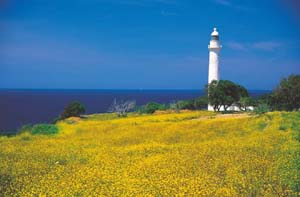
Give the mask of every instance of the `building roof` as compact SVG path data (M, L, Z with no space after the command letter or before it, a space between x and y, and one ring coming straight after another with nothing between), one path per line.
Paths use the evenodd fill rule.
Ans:
M214 27L214 30L211 35L212 36L219 36L219 34L216 27L215 29Z

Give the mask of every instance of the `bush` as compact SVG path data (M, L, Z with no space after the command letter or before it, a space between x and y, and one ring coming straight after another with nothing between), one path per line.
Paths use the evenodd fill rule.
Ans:
M172 102L169 106L170 109L177 111L185 109L189 110L206 109L208 104L207 97L200 97L198 98L189 100L185 100L174 102Z
M165 110L168 108L163 104L161 104L153 102L150 102L148 103L144 106L139 109L139 112L142 113L146 113L151 114L155 112L157 110Z
M254 109L253 113L259 115L261 115L270 111L270 109L269 105L268 105L264 103L260 103L262 104L258 104L258 106L254 108Z
M43 135L50 135L57 134L59 131L56 125L50 124L37 124L32 127L31 132L34 135L40 134Z
M184 109L193 110L195 109L194 100L183 100L181 101L176 102L178 103L179 110L180 109Z
M208 104L208 100L207 96L201 96L203 97L196 98L194 101L195 110L196 109L207 109Z
M80 102L74 101L76 102L73 102L66 106L64 110L59 117L55 121L59 120L63 120L70 117L78 117L82 114L85 113L85 108Z

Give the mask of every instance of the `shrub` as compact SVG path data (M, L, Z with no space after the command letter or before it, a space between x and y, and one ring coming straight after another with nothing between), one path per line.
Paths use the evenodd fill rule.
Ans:
M201 96L203 97L196 98L194 101L195 110L196 109L207 109L208 101L208 100L207 96Z
M184 100L176 102L178 103L179 109L184 109L193 110L195 109L194 100Z
M59 131L56 125L50 124L39 124L35 125L27 124L23 126L22 127L18 132L18 134L23 134L30 133L34 135L40 134L45 135L50 135L57 134Z
M80 102L74 101L76 102L73 102L66 106L64 110L61 114L58 119L55 120L63 120L70 117L78 117L82 114L85 113L85 108Z
M148 102L150 103L147 103L144 107L140 109L140 112L144 113L148 113L151 114L155 112L157 110L165 110L168 108L163 104L161 104L153 102Z
M203 109L207 108L207 106L208 102L207 97L199 97L199 98L188 100L183 100L175 102L170 103L169 108L176 111L183 110L183 109L192 110Z
M34 135L40 134L43 135L50 135L57 134L59 131L56 125L50 124L37 124L32 127L31 132Z
M269 105L265 104L266 103L262 103L260 104L256 107L254 109L253 113L259 115L261 115L270 111L270 109Z

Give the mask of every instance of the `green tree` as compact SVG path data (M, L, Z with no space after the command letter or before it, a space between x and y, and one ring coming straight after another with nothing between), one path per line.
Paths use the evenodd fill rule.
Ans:
M256 98L255 99L256 104L263 104L263 103L268 105L271 106L272 104L273 97L272 99L272 93L267 93L265 94L264 94Z
M238 105L240 109L240 110L245 111L247 111L249 106L254 106L255 104L255 102L253 98L249 97L241 97L238 103Z
M258 106L255 107L253 113L257 115L261 115L266 113L270 111L270 108L268 104L264 103L259 103Z
M199 97L194 100L194 103L195 109L202 109L207 108L208 102L208 97L206 96L201 96L203 97Z
M76 101L74 102L73 102L68 105L64 108L64 110L59 117L59 120L63 120L70 117L79 117L80 115L85 113L85 108L80 102Z
M238 84L236 84L240 98L247 97L249 97L249 94L246 88Z
M300 75L291 75L287 78L282 79L280 83L274 91L273 89L272 98L272 105L274 109L281 110L288 110L286 111L299 110L300 108Z
M225 111L227 111L228 107L229 107L234 104L238 104L239 101L241 97L248 97L248 91L242 86L228 80L222 80L218 81L214 80L207 86L208 96L208 101L213 107L215 111L220 111L221 107L223 106Z

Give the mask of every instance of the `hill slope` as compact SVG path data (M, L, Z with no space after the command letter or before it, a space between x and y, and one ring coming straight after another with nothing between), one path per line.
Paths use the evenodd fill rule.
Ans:
M61 133L53 136L43 136L24 134L12 138L0 137L0 193L27 196L38 194L45 194L49 196L81 196L94 195L117 196L124 195L139 196L188 195L225 195L299 195L300 185L300 160L299 156L300 150L299 136L300 132L300 113L281 113L277 112L258 117L244 115L230 116L220 116L210 112L184 112L178 114L174 113L155 115L131 115L126 118L118 118L112 115L92 115L82 120L72 118L64 122L57 123Z

